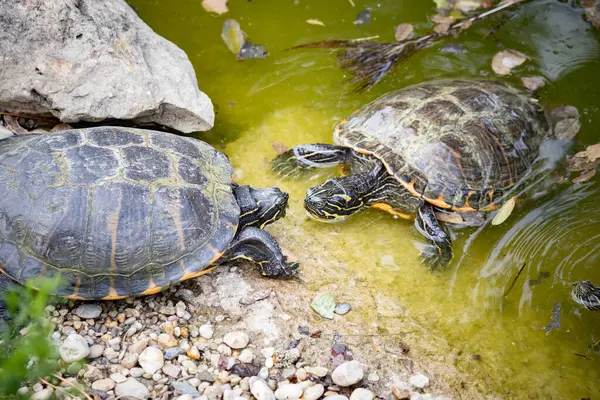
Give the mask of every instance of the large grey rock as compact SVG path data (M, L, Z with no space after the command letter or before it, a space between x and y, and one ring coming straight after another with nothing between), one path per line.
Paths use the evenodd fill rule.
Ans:
M198 87L194 69L185 53L177 46L153 32L123 0L54 0L36 1L15 0L0 2L0 102L0 108L16 113L44 115L52 114L64 122L97 121L108 119L134 120L139 123L154 122L185 132L210 129L214 122L214 111L211 101Z

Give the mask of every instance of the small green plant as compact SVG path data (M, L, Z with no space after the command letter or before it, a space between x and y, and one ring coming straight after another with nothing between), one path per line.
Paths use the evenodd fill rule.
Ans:
M10 317L4 326L0 326L0 391L0 398L26 398L17 395L18 389L25 384L33 384L41 378L50 376L57 368L57 351L51 340L52 324L46 316L45 309L50 303L52 299L51 295L59 284L59 278L46 278L28 282L25 286L14 285L5 298L8 313Z

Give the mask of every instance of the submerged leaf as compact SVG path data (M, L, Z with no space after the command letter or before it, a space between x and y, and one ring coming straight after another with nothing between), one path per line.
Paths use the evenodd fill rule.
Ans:
M492 225L498 225L504 222L511 214L514 208L516 202L514 197L505 202L499 210L495 216L492 221Z
M596 173L596 169L591 169L581 173L580 175L572 180L573 183L581 183L589 181L592 177L594 177Z
M500 75L510 75L512 68L516 67L524 63L529 57L524 54L514 50L505 50L498 53L493 57L492 62L492 68L494 72Z
M566 118L557 122L554 128L555 135L560 138L568 140L572 139L576 136L579 131L581 126L579 118Z
M409 38L413 33L414 29L412 25L407 23L402 23L404 24L399 24L396 28L395 35L395 39L398 41L402 41Z
M332 294L321 294L312 302L311 307L320 315L325 318L329 319L333 319L334 315L334 311L336 307L335 299Z
M546 85L546 79L540 76L533 76L531 77L525 77L521 78L522 84L523 82L524 87L532 91L535 91L540 88Z
M223 25L221 36L226 45L231 52L237 55L243 47L245 40L246 35L241 29L240 25L236 20L232 19L227 19Z
M313 25L325 26L325 24L321 21L317 19L310 19L306 20L307 23Z
M360 26L365 24L369 24L371 21L371 10L369 9L365 9L358 14L354 22L357 26Z
M202 5L204 9L208 12L213 12L220 15L221 14L228 12L227 4L227 0L203 0Z
M246 41L243 45L237 57L241 59L252 58L257 58L262 59L266 58L267 54L265 50L263 45L253 43Z
M545 328L546 335L548 335L552 329L555 329L560 328L561 324L561 309L560 305L556 302L554 302L554 306L552 312L552 317L551 321Z
M277 154L282 154L289 150L289 147L287 146L283 143L279 141L271 141L272 148L274 149Z

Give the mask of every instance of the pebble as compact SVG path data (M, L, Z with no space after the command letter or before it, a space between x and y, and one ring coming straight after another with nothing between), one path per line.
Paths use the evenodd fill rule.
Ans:
M352 393L350 397L350 400L372 400L374 397L374 395L370 390L362 388L356 388Z
M334 395L326 396L325 399L330 400L349 400L347 396L336 394L332 394Z
M116 397L124 397L128 396L135 397L139 399L146 399L151 395L147 387L133 378L130 378L125 381L121 383L117 383L114 389Z
M95 359L101 356L102 356L103 353L105 348L103 347L105 346L98 344L96 344L90 347L90 352L88 356L89 359Z
M184 395L179 396L175 399L178 400L192 400L194 399L192 395L188 394L184 394Z
M138 361L138 354L126 353L120 363L124 368L130 369L136 366Z
M131 368L130 371L130 375L135 378L143 377L144 371L142 368L137 368L137 367L135 368Z
M392 389L392 393L395 397L396 399L401 400L407 400L411 398L411 394L409 390L405 389L401 389L393 385Z
M189 384L188 383L180 382L171 382L171 385L177 394L188 395L194 396L195 397L200 396L200 392L195 388Z
M348 313L351 309L351 305L348 303L341 303L335 306L334 312L340 315L344 315Z
M244 349L240 354L238 357L238 360L243 363L252 363L253 359L254 359L254 355L251 349Z
M52 395L54 391L53 388L47 387L49 388L43 389L33 394L30 398L30 400L49 400Z
M275 400L275 396L271 388L267 384L264 380L260 379L255 379L251 385L251 392L254 397L258 400Z
M276 390L274 394L277 400L287 400L300 398L302 396L303 392L302 388L297 384L285 384L287 385L282 385Z
M413 387L422 389L428 386L429 384L429 378L426 376L422 374L415 374L409 378L409 382Z
M176 347L172 348L170 348L165 351L164 356L165 360L172 360L176 358L178 356L184 353L183 349Z
M200 352L196 346L192 346L187 352L187 356L191 359L195 360L199 360L201 356Z
M148 340L146 339L138 339L138 340L129 346L129 351L134 354L141 354L144 349L146 349L146 348L148 344Z
M181 367L174 365L170 363L166 363L163 367L162 370L164 374L171 377L175 379L179 376L181 371Z
M102 309L98 304L83 303L74 310L74 314L83 319L94 319L100 316Z
M242 331L234 331L226 334L223 339L224 343L233 349L241 349L245 348L248 344L250 339L247 333Z
M354 360L343 363L336 368L331 375L333 382L337 385L344 387L350 386L360 381L363 377L364 372L361 364L358 361Z
M87 357L90 353L90 348L86 340L81 336L77 334L70 334L61 345L59 349L59 352L62 359L67 362L70 363L81 360Z
M162 368L164 364L164 360L163 353L158 349L154 347L148 347L139 355L139 365L143 368L144 372L151 375Z
M207 370L203 370L198 373L197 378L201 380L201 381L210 382L214 382L215 380L214 376L209 372Z
M323 394L325 390L323 385L321 384L317 384L315 385L310 387L305 390L303 396L302 395L303 400L316 400L320 398Z
M328 369L324 367L305 367L304 369L306 373L313 375L317 377L324 377L328 374Z
M115 387L115 383L113 380L109 379L101 379L92 383L91 387L95 390L99 390L105 392L107 392L111 390Z
M115 373L110 375L110 379L117 383L122 383L126 381L127 379L123 374L119 373Z
M378 382L380 378L379 378L378 374L374 371L368 375L367 379L372 382Z
M165 333L158 335L158 339L157 341L161 346L166 348L170 348L174 347L178 345L178 342L172 335Z
M199 330L200 336L206 339L210 339L212 338L214 333L214 329L213 325L209 324L205 324L200 326Z

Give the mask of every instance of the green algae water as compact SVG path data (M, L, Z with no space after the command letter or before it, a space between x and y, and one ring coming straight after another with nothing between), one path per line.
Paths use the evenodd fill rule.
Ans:
M435 14L433 1L385 0L354 0L356 8L345 0L230 0L228 14L214 16L204 12L200 0L134 0L130 3L153 29L185 50L196 69L200 88L214 100L217 121L213 130L196 135L225 151L236 168L236 181L259 186L278 186L291 193L289 215L270 229L283 245L301 261L304 275L314 289L337 280L339 285L361 283L367 293L383 293L398 300L419 322L460 350L454 363L473 378L471 382L483 393L511 399L575 399L600 397L600 351L588 350L600 337L600 315L581 308L570 299L571 283L586 279L600 284L600 183L598 177L585 184L556 185L546 194L517 205L512 215L502 225L476 228L451 228L456 256L447 270L432 274L418 260L423 242L411 223L374 210L365 211L339 224L322 224L307 218L303 208L305 190L337 172L324 170L300 180L282 179L269 172L269 162L281 146L319 142L331 143L334 125L356 109L385 92L426 80L456 77L495 77L490 65L493 55L506 48L522 51L534 58L513 71L511 76L497 78L520 86L520 77L542 75L550 82L537 94L548 109L564 104L577 106L581 115L581 129L571 153L600 140L600 34L582 19L582 11L571 7L571 2L535 0L508 21L497 17L478 23L458 37L449 37L415 54L369 91L356 95L345 82L349 77L337 67L334 54L328 50L284 50L311 41L379 36L379 41L392 41L396 24L411 23L419 36L433 29L427 18ZM219 36L225 19L236 18L252 43L263 44L269 53L267 59L237 61ZM353 22L357 14L368 6L372 11L372 23L358 27ZM372 310L362 309L358 298L353 303L353 312L367 320ZM560 308L560 327L548 330L554 311ZM309 25L306 19L319 19L325 26ZM450 43L456 51L450 54L441 50Z

